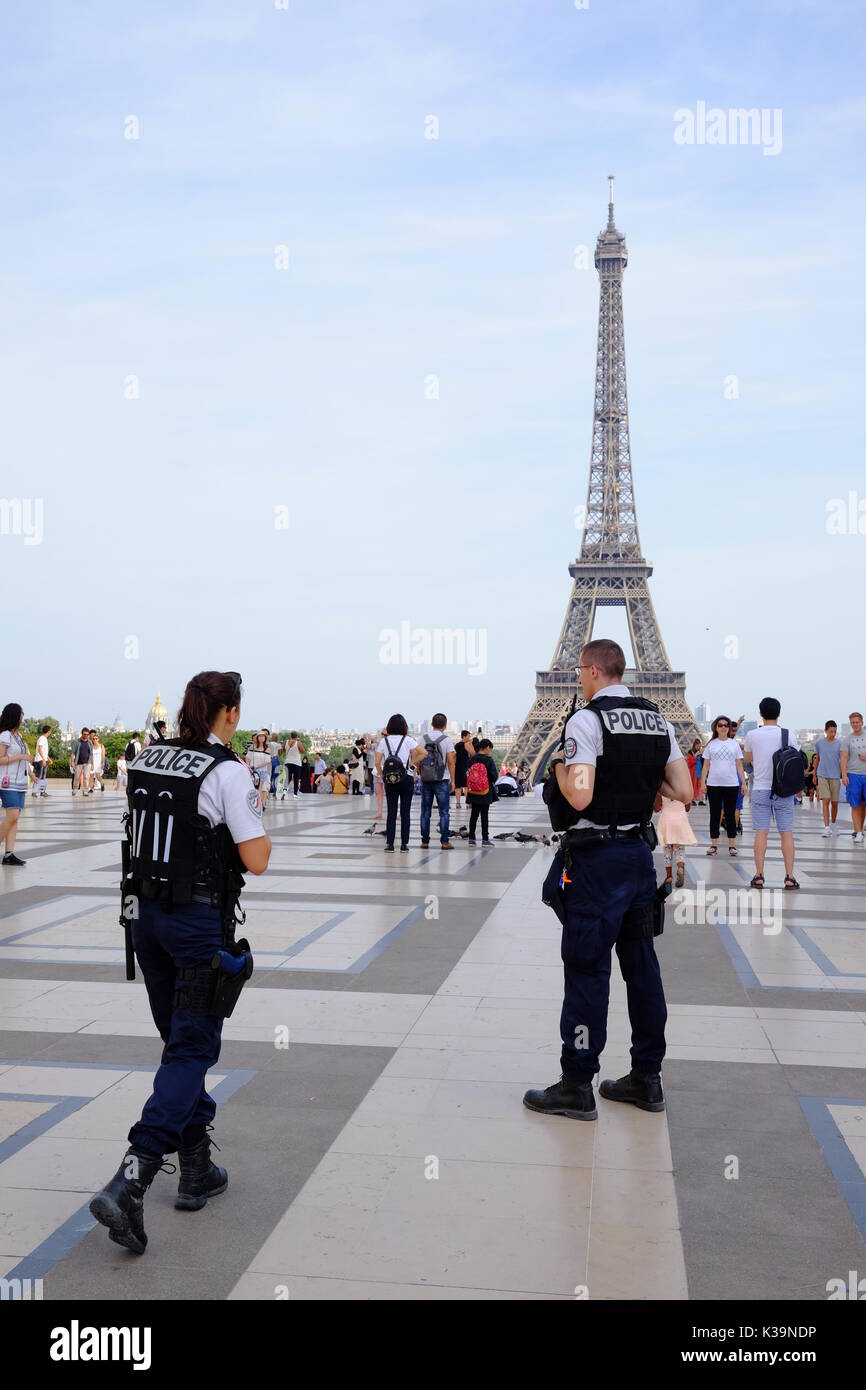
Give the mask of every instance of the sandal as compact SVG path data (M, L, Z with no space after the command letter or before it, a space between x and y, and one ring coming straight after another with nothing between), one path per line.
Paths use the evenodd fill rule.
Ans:
M789 890L795 890L800 888L800 885L796 879L791 875L785 875L784 889Z
M765 885L764 874L755 874L750 882L750 888L763 889Z
M737 849L735 845L729 845L729 857L737 857L738 855Z
M717 846L712 846L706 851L707 857L712 857L717 855Z

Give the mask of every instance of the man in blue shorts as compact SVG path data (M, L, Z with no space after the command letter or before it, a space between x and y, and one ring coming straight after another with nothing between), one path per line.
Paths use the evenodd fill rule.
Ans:
M840 753L841 780L846 789L846 798L851 810L854 829L853 834L854 841L860 844L863 840L864 820L866 816L866 735L863 730L863 715L853 711L850 715L851 734L842 741Z
M749 885L760 889L764 887L764 866L769 828L773 816L779 833L785 868L785 889L797 889L800 885L794 877L794 797L777 797L772 794L773 776L773 756L782 746L782 730L778 724L781 707L778 699L767 697L760 702L759 710L764 726L747 733L744 744L743 762L753 766L754 773L751 802L754 837L754 855L756 872ZM792 733L788 731L788 746L798 749L798 744Z

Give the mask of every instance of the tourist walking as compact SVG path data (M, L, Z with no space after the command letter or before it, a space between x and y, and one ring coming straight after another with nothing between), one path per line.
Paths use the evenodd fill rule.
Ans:
M296 732L292 730L285 744L285 784L283 798L291 792L296 799L298 795L301 777L301 770L304 761L305 749Z
M366 780L366 756L367 750L365 737L361 735L354 742L348 763L348 767L351 791L352 795L364 795Z
M104 779L106 772L106 754L98 733L94 731L91 736L91 764L92 790L98 785L100 791L104 793Z
M33 770L37 780L32 795L47 796L47 776L48 768L53 762L49 755L49 737L51 730L51 724L43 724L36 745L36 755Z
M745 793L743 753L738 742L730 737L731 721L727 716L718 716L712 723L712 738L703 752L703 763L700 785L700 798L708 796L710 811L710 835L711 845L706 854L711 857L717 854L721 813L724 808L726 830L729 840L729 855L736 858L736 814L737 792Z
M429 845L432 805L435 797L438 811L441 848L448 851L453 847L450 838L450 796L455 784L456 749L453 740L446 734L447 720L445 713L435 713L431 721L432 731L413 752L412 759L421 781L420 828L421 844L424 849Z
M837 736L837 724L835 720L827 720L824 727L824 737L816 742L816 752L818 756L818 795L821 802L824 826L821 837L828 838L832 836L837 820L841 781L841 743Z
M414 779L411 768L411 756L417 745L416 740L409 736L407 722L402 714L393 714L387 723L384 735L376 750L376 770L383 782L387 809L385 841L385 851L394 852L398 810L400 815L401 851L408 852L412 798L414 793Z
M28 780L32 759L21 732L23 709L19 703L8 703L0 713L0 801L4 814L0 824L0 841L6 846L1 862L3 867L22 867L26 862L15 855L14 849L20 813L25 804Z
M470 806L470 813L468 845L473 846L477 844L476 831L479 818L481 822L482 844L486 847L492 847L489 831L489 808L499 797L496 789L497 771L492 755L493 746L490 739L480 738L477 752L469 759L467 773L467 799Z
M764 867L769 829L773 818L779 832L785 869L784 889L794 890L800 887L793 874L795 853L793 832L795 794L803 786L804 770L796 740L789 730L779 727L780 702L771 696L760 701L759 710L763 724L745 736L743 760L753 765L752 809L755 873L749 886L760 889L765 886ZM775 756L783 750L794 750L799 771L790 758L781 759L785 770L783 778L774 764Z
M466 797L466 780L469 758L475 754L470 731L462 730L460 739L455 748L455 809L459 812L462 808L461 797Z
M374 822L382 818L384 813L384 800L385 788L383 779L379 769L378 758L378 747L381 741L386 735L386 730L382 729L379 740L371 745L373 758L373 791L376 797L376 810L371 817Z
M696 837L688 821L687 808L681 801L659 793L654 807L659 813L657 832L659 842L663 847L666 881L672 884L674 864L676 867L676 875L675 888L681 888L684 884L685 862L685 845L697 843Z
M115 792L122 791L125 793L128 785L128 764L125 755L121 754L117 761L116 769Z
M689 772L692 778L694 796L693 798L699 805L705 804L701 798L701 781L703 762L703 746L700 738L695 738L686 759Z
M80 739L73 743L70 755L70 769L72 773L72 795L75 796L80 790L83 797L90 793L90 774L92 755L92 749L89 729L85 727L81 731Z
M809 806L813 805L818 794L818 772L819 756L816 750L811 756L805 776L806 781L805 790L808 794L809 798Z
M846 798L851 810L853 826L853 839L857 844L863 841L864 818L866 814L866 736L863 729L863 715L855 711L849 715L851 733L842 742L840 753L841 780L846 789Z
M268 750L268 741L269 737L267 731L261 730L254 735L251 746L246 755L245 761L257 776L258 782L258 789L261 795L262 811L266 810L270 786L271 762L271 756Z

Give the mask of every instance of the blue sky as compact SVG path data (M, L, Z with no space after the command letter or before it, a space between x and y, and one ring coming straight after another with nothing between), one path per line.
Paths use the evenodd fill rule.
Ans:
M549 664L568 598L589 461L598 286L590 251L606 219L607 173L616 174L616 220L630 247L624 289L632 452L640 533L664 640L694 704L752 714L762 694L775 693L795 726L843 718L866 700L866 663L859 619L866 535L826 533L827 503L866 491L860 428L864 309L864 24L858 3L638 3L621 0L415 0L167 4L19 5L7 11L2 88L3 497L43 499L44 541L0 535L5 604L3 698L74 720L142 720L158 687L173 710L191 672L212 665L242 670L250 722L372 726L393 712L520 720L532 702L535 669ZM707 106L782 109L782 149L676 144L674 112ZM487 667L382 665L380 634L407 619L415 627L485 630ZM589 270L574 269L575 246L590 247ZM275 246L288 246L289 270L275 269ZM425 378L439 377L439 400L425 399ZM439 140L424 139L428 115L439 119ZM139 139L123 138L127 116L140 122ZM140 399L124 399L127 377L138 378ZM275 507L288 507L288 527L274 527ZM724 398L732 374L740 398Z

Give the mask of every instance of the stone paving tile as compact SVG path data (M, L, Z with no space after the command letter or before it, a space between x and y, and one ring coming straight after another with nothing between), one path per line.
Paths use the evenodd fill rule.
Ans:
M825 1297L826 1280L863 1264L863 1236L800 1105L799 1096L866 1100L866 978L848 973L866 959L866 926L857 910L866 886L866 860L848 840L822 841L817 820L797 819L799 898L787 902L781 933L669 922L658 946L669 1004L668 1113L656 1117L600 1101L598 1121L582 1124L531 1114L521 1104L523 1089L556 1079L561 978L556 923L538 899L551 852L501 842L490 852L419 850L393 863L368 836L369 804L323 807L304 799L269 810L275 869L248 894L249 926L263 964L226 1029L218 1071L236 1088L217 1114L218 1141L231 1174L228 1192L193 1217L173 1211L174 1178L161 1174L148 1199L149 1255L133 1261L94 1228L59 1256L45 1279L46 1298L278 1298L283 1286L293 1299L571 1298L585 1284L592 1298ZM36 1085L83 1103L0 1165L0 1273L6 1274L84 1204L89 1186L108 1175L124 1149L124 1129L160 1054L140 982L125 986L114 928L118 802L76 803L53 798L24 814L21 844L29 844L28 882L0 874L0 1097L6 1080L36 1125L51 1121ZM738 861L707 861L700 845L688 854L688 883L744 889L751 872L748 832ZM614 967L605 1076L626 1071L629 1034L623 988ZM498 805L495 828L544 829L544 810L534 801ZM349 916L301 960L275 954L340 913ZM439 919L418 916L377 945L432 893L439 899ZM288 1051L273 1046L276 1020L291 1026ZM781 860L771 837L767 877L780 876ZM857 1126L839 1141L857 1163ZM738 1180L723 1177L729 1155L741 1163ZM692 825L706 838L706 812L697 810ZM802 922L810 946L788 930ZM341 968L370 951L356 973Z

